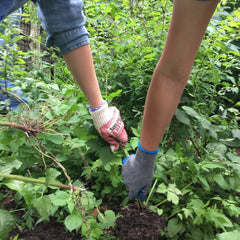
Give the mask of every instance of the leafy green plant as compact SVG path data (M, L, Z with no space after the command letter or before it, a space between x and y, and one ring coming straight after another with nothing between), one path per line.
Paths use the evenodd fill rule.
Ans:
M8 212L4 209L0 208L0 236L5 239L16 223L21 228L33 228L42 221L47 221L52 217L63 223L68 231L78 232L82 239L112 239L103 229L114 227L118 212L110 209L128 204L127 192L120 173L122 159L126 157L124 152L134 153L141 133L141 117L148 85L153 71L163 49L169 22L171 17L172 3L168 1L87 1L84 8L92 49L97 74L104 98L111 104L118 106L129 134L129 141L125 149L112 154L108 146L97 133L92 123L85 97L76 86L69 72L55 49L41 52L34 51L20 52L16 45L12 48L2 49L4 62L1 66L2 76L12 81L23 90L23 94L29 98L29 102L20 106L16 111L8 112L0 116L0 156L1 188L13 195L17 206L15 210ZM239 164L240 160L235 151L240 142L239 119L239 9L234 8L234 4L224 1L211 22L196 59L191 75L175 116L162 141L156 163L153 186L146 201L152 210L163 216L168 224L165 235L168 239L217 240L239 237L239 190ZM38 25L32 6L25 10L24 17L27 22L33 17ZM37 65L26 65L33 55L36 59ZM16 217L15 211L22 212L22 221ZM42 36L34 40L41 44L46 36ZM13 57L13 65L8 65L10 52ZM4 35L7 44L11 44L12 38ZM108 205L108 210L100 210L103 203ZM99 212L97 217L92 216L93 211ZM9 28L9 36L16 30ZM7 196L0 191L0 198ZM45 59L50 56L50 62Z
M154 183L154 193L148 201L150 201L151 209L166 217L168 220L167 234L170 239L178 239L182 235L186 239L213 239L217 231L219 232L238 228L239 206L239 199L238 195L239 189L239 164L240 158L233 154L221 143L212 143L207 146L207 151L197 163L192 156L188 158L183 156L181 148L178 144L175 150L170 149L165 153L160 153L156 168L155 174L156 180L160 184Z

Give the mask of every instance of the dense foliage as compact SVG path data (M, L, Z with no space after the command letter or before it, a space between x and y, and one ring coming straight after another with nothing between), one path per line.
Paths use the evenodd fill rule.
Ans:
M2 23L6 28L5 34L0 34L7 44L1 50L1 79L8 79L21 89L29 101L14 111L9 110L9 99L1 103L0 130L0 199L4 200L8 195L13 195L17 208L7 212L2 206L0 212L0 239L5 240L15 226L33 228L39 223L53 217L64 223L69 231L76 231L87 239L110 239L111 235L103 234L103 230L114 225L119 212L111 210L128 204L127 192L120 173L121 163L127 152L134 153L140 135L142 114L146 94L153 70L162 52L171 15L172 3L166 0L156 1L95 1L85 1L84 10L97 74L104 98L111 104L119 107L129 135L129 142L126 147L113 154L109 151L109 146L99 137L93 126L85 97L77 87L63 61L55 48L40 52L35 51L21 52L15 43L23 36L14 34L19 32L6 21ZM199 51L189 80L174 118L161 143L155 170L153 186L145 203L154 211L163 216L167 223L167 227L163 235L170 239L209 240L240 239L240 159L235 150L240 147L239 113L240 99L240 12L236 1L223 1L210 23ZM25 20L38 19L28 5L23 16ZM108 210L100 211L102 202L108 205ZM43 45L44 34L35 41ZM97 208L99 212L97 217L90 215ZM21 219L17 217L16 212L21 212ZM16 89L4 89L11 92Z

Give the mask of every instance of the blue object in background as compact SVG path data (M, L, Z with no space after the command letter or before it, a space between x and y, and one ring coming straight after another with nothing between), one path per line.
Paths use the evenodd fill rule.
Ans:
M28 98L26 97L20 97L22 93L21 89L13 89L16 88L15 84L14 84L7 80L1 80L0 78L0 89L4 89L9 88L14 90L10 91L11 92L18 96L21 99L17 99L14 95L3 92L0 92L0 101L3 101L3 103L1 104L0 105L4 105L7 107L4 103L5 100L10 99L10 106L11 110L16 110L18 105L21 103L21 100L25 102L28 102Z
M13 110L16 110L18 105L21 103L21 100L27 102L28 102L28 98L26 97L20 97L22 93L21 89L17 89L15 84L12 83L8 80L4 80L0 79L0 89L3 89L10 92L11 93L5 93L7 92L0 91L0 101L3 103L0 103L0 105L2 105L6 107L10 107L12 111ZM9 16L11 25L15 25L14 26L19 28L20 24L22 10L20 8L14 12ZM3 5L0 11L1 13L4 9L4 5L7 9L7 4L9 7L9 0L5 1L2 2L5 3L6 1L6 7L3 3ZM5 44L4 40L5 39L0 38L0 44L3 49ZM3 101L6 101L8 98L10 101L10 105L8 105ZM4 28L0 28L0 32L4 34ZM13 95L12 96L11 92L18 96L20 98L19 99ZM14 34L13 36L10 37L14 37ZM8 64L11 65L11 63ZM1 61L1 56L0 59ZM1 70L0 73L1 75ZM8 5L7 3L8 1Z

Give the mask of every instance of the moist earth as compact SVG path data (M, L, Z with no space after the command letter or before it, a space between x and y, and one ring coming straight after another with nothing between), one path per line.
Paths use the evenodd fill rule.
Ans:
M148 207L140 208L136 203L132 203L127 206L121 210L121 217L118 218L116 222L116 227L113 229L108 229L105 231L113 236L112 240L118 239L123 240L165 240L167 239L161 235L166 226L164 219L157 214L151 211ZM18 235L18 239L29 240L75 240L84 239L79 234L67 232L63 224L58 222L57 222L55 218L51 218L49 222L43 222L39 224L32 230L26 229L22 230L16 229L11 232L9 240L13 240Z

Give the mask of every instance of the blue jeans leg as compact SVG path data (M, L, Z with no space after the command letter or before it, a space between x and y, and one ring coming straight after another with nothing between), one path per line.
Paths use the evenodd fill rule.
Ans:
M83 5L82 0L38 0L38 16L41 21L43 28L48 31L47 43L46 43L48 47L52 46L56 46L60 48L60 53L64 54L76 48L84 45L89 43L88 33L84 25L85 21L82 9Z

